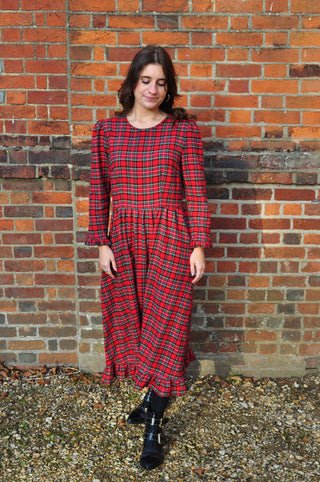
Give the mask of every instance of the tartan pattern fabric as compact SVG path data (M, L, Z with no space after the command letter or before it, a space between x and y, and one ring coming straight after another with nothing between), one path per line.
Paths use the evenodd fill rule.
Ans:
M204 171L200 133L194 121L176 121L171 115L155 126L147 129L134 128L124 117L116 117L98 122L93 130L89 214L89 231L86 243L90 245L109 245L114 253L117 265L116 280L102 272L101 294L106 364L102 379L107 384L115 378L132 377L138 390L148 386L161 396L182 395L185 391L184 373L194 355L189 347L189 341L193 288L190 270L190 255L194 246L210 246L210 218L205 192ZM107 236L110 199L111 195L113 204L110 235Z

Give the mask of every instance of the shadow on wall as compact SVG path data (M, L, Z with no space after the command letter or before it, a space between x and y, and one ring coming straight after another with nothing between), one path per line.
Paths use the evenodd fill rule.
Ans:
M314 261L319 255L318 241L319 235L315 236L314 231L319 229L315 216L320 216L320 208L315 187L317 177L315 173L320 160L300 153L227 154L207 152L206 159L207 190L212 219L212 248L208 248L206 275L195 289L191 344L198 360L188 368L188 373L195 375L217 374L223 376L238 374L256 377L303 376L320 368L319 330L319 264Z

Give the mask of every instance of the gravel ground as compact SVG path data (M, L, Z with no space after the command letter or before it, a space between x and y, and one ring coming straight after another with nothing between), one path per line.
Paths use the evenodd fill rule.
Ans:
M236 376L225 379L211 376L188 380L188 393L172 400L166 412L167 421L164 427L165 446L165 463L154 471L146 472L138 465L143 438L143 426L126 425L126 418L129 411L139 404L144 394L135 392L130 381L116 382L110 388L100 384L99 375L88 375L67 367L44 368L36 370L24 370L0 365L0 481L107 481L122 482L147 480L163 482L198 481L266 481L270 482L307 481L320 481L320 375L314 375L303 378L254 380Z

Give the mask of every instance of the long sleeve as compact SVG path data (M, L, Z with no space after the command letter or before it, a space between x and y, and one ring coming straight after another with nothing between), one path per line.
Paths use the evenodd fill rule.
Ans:
M110 181L109 174L108 143L106 135L101 121L94 126L92 138L90 186L89 203L89 229L86 244L92 246L109 245L110 241L108 237L109 207L110 209Z
M187 205L190 231L191 237L191 247L210 247L210 215L206 195L202 141L198 127L194 121L187 122L186 136L182 159L182 171L185 194Z

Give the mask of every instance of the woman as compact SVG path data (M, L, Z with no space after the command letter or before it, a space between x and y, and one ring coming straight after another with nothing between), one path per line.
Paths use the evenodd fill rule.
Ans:
M149 386L148 393L140 406L129 415L128 423L146 423L144 444L140 461L143 468L150 470L160 465L163 461L160 437L162 418L169 396L185 394L185 369L195 357L188 345L189 339L193 286L202 277L205 267L204 247L210 246L209 233L210 218L206 199L201 139L197 126L184 109L172 108L178 95L173 64L167 52L159 46L149 46L136 53L125 80L119 91L119 98L123 109L117 116L97 123L93 130L89 213L90 221L87 245L99 245L99 262L102 269L102 287L101 292L106 364L102 379L107 385L115 378L132 377L138 390ZM109 237L108 232L110 200L112 195L112 217ZM186 196L187 210L182 201Z

